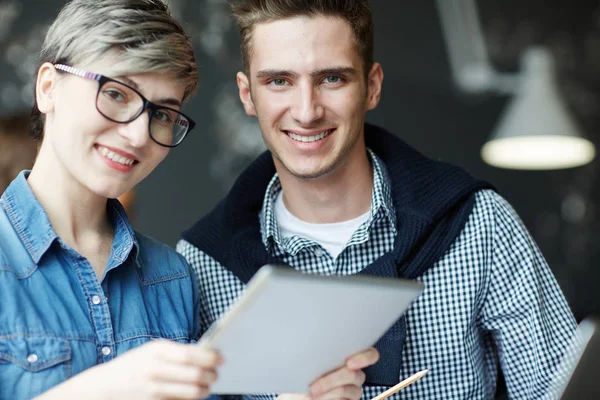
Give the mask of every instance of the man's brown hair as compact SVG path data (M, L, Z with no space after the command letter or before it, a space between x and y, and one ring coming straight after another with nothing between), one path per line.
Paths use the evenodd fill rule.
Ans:
M362 56L365 75L367 76L373 64L373 32L372 15L368 0L243 0L232 4L232 11L240 33L242 58L245 73L249 75L250 58L252 54L252 35L256 24L264 23L301 16L327 16L343 18L350 26L360 54Z

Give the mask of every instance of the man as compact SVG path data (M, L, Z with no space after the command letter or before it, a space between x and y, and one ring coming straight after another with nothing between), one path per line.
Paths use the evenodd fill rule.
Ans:
M429 375L401 392L404 399L488 399L494 396L499 365L505 376L510 398L535 399L544 396L575 328L574 318L549 268L512 208L485 183L450 165L429 160L386 131L364 123L366 112L378 106L383 78L382 66L372 61L373 41L371 13L366 0L246 0L233 7L241 35L244 70L237 75L240 98L248 115L256 116L269 151L258 158L238 179L228 196L209 214L184 233L177 250L187 257L198 276L202 300L201 318L204 330L238 297L256 270L266 263L286 264L308 273L348 275L359 273L424 281L426 289L401 320L376 344L382 360L366 370L365 397L371 397L415 372L429 367Z

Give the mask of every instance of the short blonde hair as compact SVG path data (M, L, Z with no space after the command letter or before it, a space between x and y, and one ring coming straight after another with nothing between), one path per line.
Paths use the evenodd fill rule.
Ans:
M110 53L118 54L117 62L111 67L111 74L116 76L151 72L164 73L185 85L184 102L195 95L198 84L198 68L192 46L180 23L171 16L167 5L160 0L71 0L62 9L48 30L40 54L40 65L45 62L66 64L76 66L91 63ZM40 140L43 136L44 117L35 103L32 110L33 124L33 136Z

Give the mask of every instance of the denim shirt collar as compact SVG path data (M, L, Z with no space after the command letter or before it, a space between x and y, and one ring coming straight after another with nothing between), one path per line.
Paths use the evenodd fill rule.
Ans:
M52 226L45 211L26 182L30 172L26 170L21 172L12 182L1 197L0 203L3 207L9 220L34 263L39 265L41 259L55 240L59 238ZM115 234L109 260L106 271L116 267L125 261L133 249L135 249L135 257L139 252L139 246L134 232L129 222L125 212L118 200L109 199L107 206L109 216L115 230ZM26 264L21 267L27 270ZM19 269L19 265L14 267Z
M107 205L108 214L114 228L115 234L113 241L111 252L105 274L112 269L124 263L131 254L138 267L137 258L139 254L139 245L134 231L128 219L126 212L118 200L114 199L109 199Z

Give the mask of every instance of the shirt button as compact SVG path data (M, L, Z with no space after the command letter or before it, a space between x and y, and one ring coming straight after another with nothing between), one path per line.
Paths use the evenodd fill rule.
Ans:
M111 350L110 348L105 346L106 347L102 347L101 351L104 356L109 356L111 354Z
M33 364L37 362L39 358L38 357L36 354L30 354L29 356L28 354L27 361L32 364Z
M92 303L95 305L97 305L101 303L101 299L100 296L96 295L95 295L93 296L92 297Z
M314 252L315 256L320 257L322 257L324 255L324 251L322 249L316 248Z

